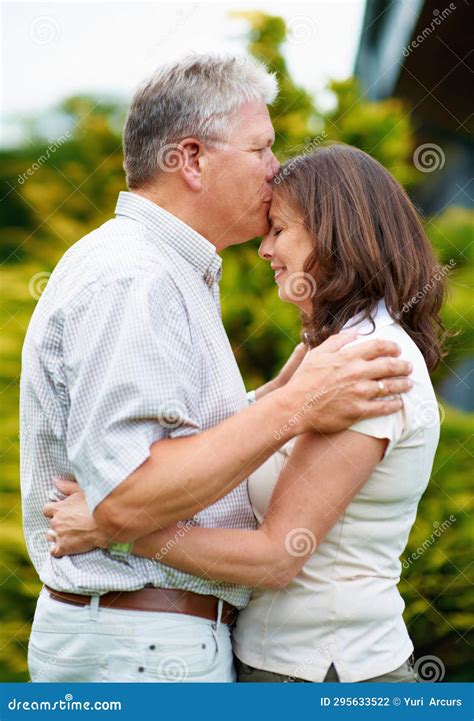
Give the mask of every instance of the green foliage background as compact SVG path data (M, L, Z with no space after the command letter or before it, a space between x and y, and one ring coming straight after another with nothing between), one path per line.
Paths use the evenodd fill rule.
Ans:
M1 151L2 227L0 234L0 285L2 420L0 527L0 680L5 681L27 681L26 650L32 616L41 585L27 557L22 531L18 463L18 403L21 345L42 281L40 274L50 272L66 249L83 235L112 216L118 192L124 188L120 135L125 109L120 103L103 103L92 97L73 97L28 127L29 142L22 147ZM469 487L472 476L472 416L450 409L442 400L442 434L430 485L423 499L404 559L425 543L425 549L418 559L407 564L400 587L406 602L405 618L419 657L428 654L437 655L446 666L446 681L472 681L468 655L472 645L473 603L470 553L472 546L472 494ZM397 98L371 103L362 97L354 79L330 84L335 100L333 112L322 114L311 96L291 80L282 51L286 33L282 18L247 12L249 50L267 63L277 73L282 91L271 115L277 133L275 150L280 159L308 151L324 138L352 143L377 157L409 190L423 179L411 163L415 143L408 109ZM247 385L252 388L271 377L290 353L299 336L299 316L293 307L279 301L269 267L257 257L258 240L225 250L221 290L224 322ZM453 259L456 264L450 275L451 296L443 312L447 326L462 333L450 343L449 352L434 379L439 384L473 348L474 316L471 293L473 277L472 212L451 206L442 215L426 220L426 228L443 264ZM47 143L38 128L69 128L70 138L22 183L19 177L44 155ZM426 541L451 515L456 520L427 547Z

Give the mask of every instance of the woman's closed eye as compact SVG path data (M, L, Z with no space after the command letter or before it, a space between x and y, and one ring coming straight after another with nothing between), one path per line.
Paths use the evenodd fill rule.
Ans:
M281 228L272 228L272 232L271 230L272 235L276 237L277 236L281 233L283 229Z

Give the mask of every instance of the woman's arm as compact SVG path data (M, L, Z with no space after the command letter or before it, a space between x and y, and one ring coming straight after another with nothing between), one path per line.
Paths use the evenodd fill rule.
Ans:
M276 485L266 517L260 529L255 531L197 528L186 524L155 532L134 542L133 553L150 558L199 576L223 581L263 587L285 587L299 571L369 477L382 458L387 445L387 439L378 439L352 431L346 431L326 437L311 433L299 437Z
M384 454L388 441L348 430L328 436L308 433L298 438L277 482L264 522L258 530L215 529L199 528L187 522L150 533L134 542L133 553L202 577L253 586L283 588L297 574L360 489ZM52 556L86 552L97 547L106 548L110 540L97 526L89 513L82 493L76 483L59 479L55 485L67 496L65 501L45 505L44 514L50 518L55 545Z

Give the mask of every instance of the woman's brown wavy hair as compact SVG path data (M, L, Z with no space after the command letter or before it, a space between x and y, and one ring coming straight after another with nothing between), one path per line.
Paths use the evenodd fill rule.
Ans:
M314 249L305 263L304 271L314 278L317 289L312 299L313 311L311 316L302 315L304 337L312 347L339 331L356 313L372 321L378 300L384 298L389 312L409 334L422 353L429 370L434 370L442 356L441 345L446 332L439 315L446 293L446 282L416 211L404 189L378 161L359 149L344 144L334 144L320 147L310 154L291 159L284 164L274 181L274 192L304 217L304 224L314 240Z

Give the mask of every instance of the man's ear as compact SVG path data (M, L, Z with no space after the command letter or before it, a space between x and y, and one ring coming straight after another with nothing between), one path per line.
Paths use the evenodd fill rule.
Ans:
M203 156L204 152L204 146L200 141L195 138L184 138L178 145L180 156L180 163L179 172L192 191L199 191L202 186Z

